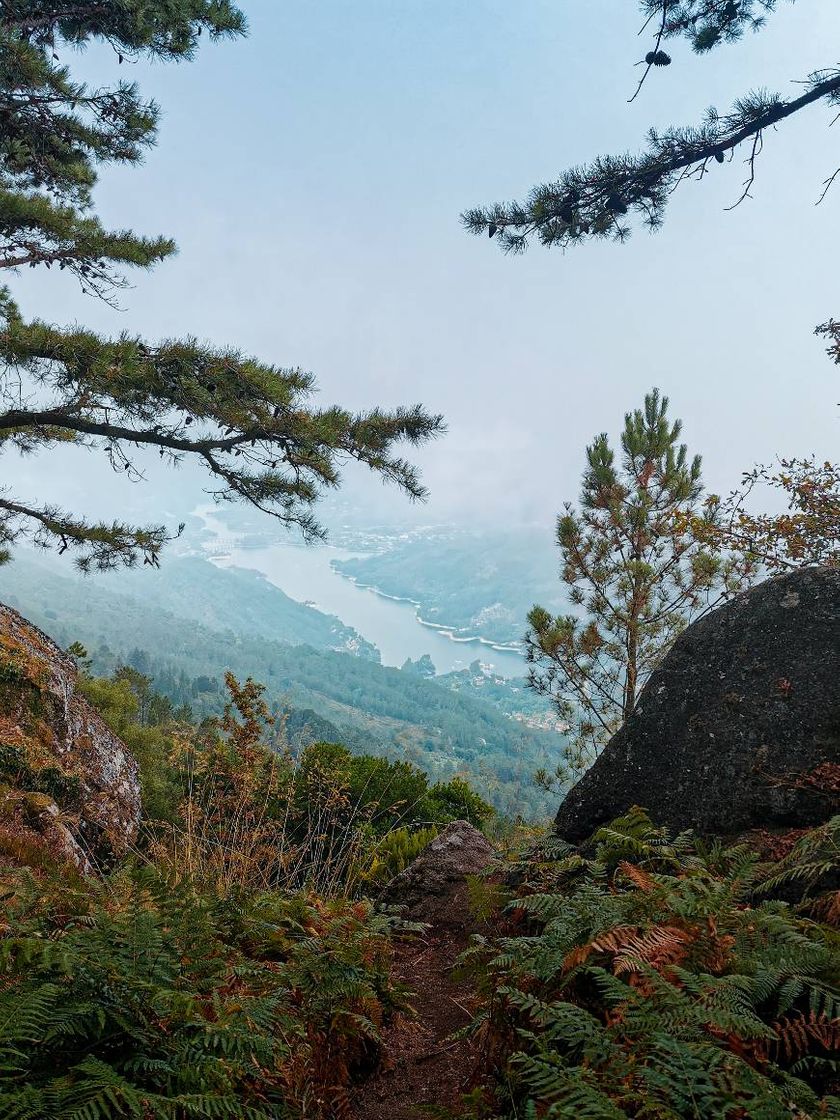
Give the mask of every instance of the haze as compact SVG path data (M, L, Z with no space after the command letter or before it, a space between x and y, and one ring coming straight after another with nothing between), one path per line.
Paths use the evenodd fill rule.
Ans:
M675 194L662 232L635 234L627 246L589 245L564 255L535 247L516 260L462 231L458 214L469 205L517 196L572 163L642 144L647 126L695 123L708 103L725 110L734 98L760 84L790 95L794 81L821 65L840 27L836 0L781 7L762 34L698 60L676 43L672 67L654 73L637 101L628 106L645 46L635 3L529 0L516 6L496 0L368 0L364 3L251 0L247 41L207 46L190 66L123 67L165 110L159 146L140 170L106 171L97 196L105 222L177 238L180 257L133 281L119 312L81 294L70 279L38 270L13 284L25 314L158 338L189 334L317 373L324 401L359 407L420 401L447 416L449 434L419 455L432 496L423 518L491 521L547 519L577 490L584 445L594 432L616 427L654 383L669 394L692 451L703 452L709 486L727 491L752 464L782 453L837 456L837 378L812 327L840 311L832 248L840 186L815 208L822 182L834 169L830 112L818 106L767 137L752 201L725 213L739 193L744 170L739 160ZM103 463L70 454L61 470L51 462L25 462L15 492L120 516L135 505L168 509L174 479L153 467L144 493L106 475ZM409 517L401 500L353 477L351 499ZM87 56L85 66L93 79L116 70L116 60L104 50ZM201 478L186 470L174 482L200 500Z

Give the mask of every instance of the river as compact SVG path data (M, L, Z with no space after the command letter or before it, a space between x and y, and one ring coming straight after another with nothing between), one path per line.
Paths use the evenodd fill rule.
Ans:
M202 519L206 528L218 535L218 542L207 550L209 558L220 566L234 566L258 571L293 599L313 605L323 612L335 615L380 649L383 665L401 666L407 658L417 659L428 652L439 673L464 668L477 658L505 677L522 677L526 670L524 657L514 651L494 649L489 643L454 638L419 621L415 605L380 595L373 590L360 587L336 572L331 565L332 559L345 559L363 554L325 545L305 546L281 543L259 548L238 548L235 536L205 508L196 512Z

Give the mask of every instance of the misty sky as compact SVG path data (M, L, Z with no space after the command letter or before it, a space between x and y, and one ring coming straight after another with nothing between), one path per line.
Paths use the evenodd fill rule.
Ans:
M752 200L729 214L745 172L739 160L678 191L660 234L635 233L629 245L587 244L564 255L535 246L520 258L505 258L490 241L465 235L458 214L470 205L517 197L570 164L640 145L647 126L696 123L707 104L726 109L735 97L758 85L796 95L795 79L835 60L840 17L837 0L782 4L764 32L698 60L675 42L671 69L654 72L637 102L627 105L648 40L636 38L641 20L634 0L318 0L243 0L252 27L249 39L206 47L195 64L129 68L164 110L159 146L138 170L105 170L97 198L107 223L176 237L181 254L150 274L135 276L121 313L80 294L71 279L39 270L11 280L25 314L158 338L189 334L317 373L323 401L356 407L421 402L447 416L449 434L419 455L432 495L426 518L546 519L577 492L584 444L600 429L613 430L654 383L669 394L692 451L703 452L709 486L726 491L752 463L779 454L840 454L840 378L812 333L814 325L840 312L840 291L833 281L840 186L817 208L821 184L840 161L831 110L817 106L767 137ZM82 490L102 485L104 460L85 468L77 457L63 474L31 461L20 468L19 496L83 501ZM86 56L82 69L98 77L127 76L107 51ZM165 504L173 479L152 473L150 494ZM173 480L200 493L198 477L184 472Z

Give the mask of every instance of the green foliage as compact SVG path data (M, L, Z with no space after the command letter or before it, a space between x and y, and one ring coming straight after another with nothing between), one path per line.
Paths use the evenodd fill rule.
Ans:
M749 564L726 560L706 545L709 523L717 516L714 504L702 505L701 457L689 458L686 445L679 443L682 423L668 418L668 400L655 389L645 397L644 407L625 414L620 465L604 432L588 446L578 510L568 501L557 522L557 541L561 556L561 576L577 613L555 616L540 606L530 611L526 649L531 687L552 698L559 712L574 729L560 779L583 770L634 708L640 690L665 651L688 622L715 605L750 576Z
M490 943L478 938L468 955L480 965L488 1006L476 1022L488 1056L487 1115L585 1117L600 1120L623 1117L780 1120L840 1115L840 962L838 929L806 919L784 902L759 900L756 891L767 872L747 848L700 848L687 833L673 839L637 809L601 830L579 851L557 841L542 859L522 866L525 883L507 909L513 933ZM840 821L829 826L835 838Z
M18 662L15 654L4 651L2 661L0 661L0 685L11 685L16 686L21 684L27 679L25 672Z
M384 759L368 755L355 755L339 744L313 744L305 749L300 758L299 779L303 797L307 796L316 775L329 777L346 791L352 813L368 816L373 830L379 834L390 832L396 825L444 825L456 819L465 819L479 829L493 814L493 808L459 777L430 785L427 775L411 763Z
M0 1117L7 1120L106 1120L127 1117L185 1120L189 1117L233 1117L251 1120L327 1116L339 1105L353 1065L371 1060L378 1046L378 1025L394 997L387 976L388 939L393 923L360 904L324 904L301 897L239 893L220 898L203 894L187 883L172 884L152 868L126 867L102 882L70 888L20 873L4 882L5 918L0 944Z
M835 816L823 826L807 831L795 844L788 854L779 859L761 885L761 892L769 894L793 891L802 898L804 904L814 913L840 925L840 889L826 891L826 885L836 878L840 862L840 816ZM839 767L828 765L834 773L825 775L827 785L832 779L836 788Z
M141 479L134 457L138 448L152 449L173 466L188 454L209 472L219 500L246 502L315 538L324 533L311 511L323 490L338 486L344 463L357 460L416 499L424 495L416 470L394 450L401 443L420 444L442 431L441 419L418 406L353 414L339 407L312 408L313 377L299 368L283 368L187 339L153 342L126 334L112 340L79 328L64 329L42 321L24 322L8 288L0 289L0 451L47 454L67 442L100 452L113 470ZM105 229L92 211L92 191L100 165L137 163L156 139L158 108L130 82L95 90L75 80L60 56L93 44L109 44L121 63L126 59L180 60L192 58L203 30L213 39L244 33L245 17L229 0L106 0L97 4L46 5L39 0L12 0L0 10L0 107L4 119L0 148L0 269L56 265L80 280L85 290L110 299L125 266L151 267L175 251L173 241ZM74 550L81 569L158 564L159 553L171 536L163 526L89 520L44 501L20 499L5 490L0 499L0 560L8 560L12 543L24 536L40 546Z
M430 784L427 775L408 762L355 754L339 743L312 743L296 754L288 748L283 720L273 719L262 697L262 688L249 680L242 686L230 675L227 682L231 700L222 719L195 724L188 710L175 711L170 701L153 690L151 680L131 667L121 667L109 678L81 677L81 690L138 759L147 828L145 842L158 859L181 868L179 852L194 853L197 863L185 854L187 872L195 878L202 873L243 883L252 875L260 885L275 887L317 886L322 893L357 890L400 862L400 851L419 850L415 836L433 837L438 827L464 818L480 829L493 815L492 808L460 778ZM30 776L26 789L42 789ZM6 776L0 753L0 780ZM404 837L389 842L395 831Z
M736 42L747 31L758 31L764 26L766 15L777 7L777 0L741 0L712 4L702 0L669 0L664 11L661 0L642 0L642 10L650 19L660 21L664 39L685 37L697 53L705 53L719 44Z
M48 5L36 0L8 0L0 17L0 95L5 123L0 146L0 268L56 264L76 275L87 289L103 294L120 282L120 266L148 267L174 252L174 244L166 238L143 238L126 231L106 231L91 211L91 194L99 167L108 163L137 164L156 139L159 110L153 102L143 99L135 83L120 82L110 88L95 89L75 80L58 54L96 42L108 43L121 61L143 57L174 61L192 57L203 30L215 38L244 32L244 16L227 0L124 0L120 3Z
M438 834L439 829L435 825L414 830L404 827L393 829L377 842L371 854L369 864L361 870L360 878L363 886L383 886L408 866Z
M59 767L51 765L34 766L20 747L10 743L0 743L0 782L27 792L47 794L63 810L73 811L78 809L80 802L81 783L77 776L64 773Z
M168 698L153 690L151 679L129 666L120 666L110 678L95 677L85 674L80 675L80 690L100 713L112 729L127 745L138 763L144 812L148 819L173 821L184 788L169 760L173 737L180 725L190 722L192 712L187 708L176 709Z
M168 696L176 710L189 705L197 719L220 714L224 701L223 672L230 668L238 678L263 681L274 716L288 714L289 741L298 750L314 740L340 741L358 752L409 760L437 781L459 774L500 812L544 820L554 801L533 785L533 772L558 756L564 744L561 734L510 718L502 704L511 694L498 689L489 678L483 688L467 688L460 675L430 681L347 654L221 629L249 591L250 581L235 579L203 582L202 570L188 565L178 580L177 602L181 601L180 581L193 572L194 617L182 619L155 604L157 581L168 581L170 564L161 572L143 575L124 573L88 578L59 574L43 564L14 563L0 572L0 596L65 647L76 639L85 644L97 675L109 675L126 663L152 679L156 690ZM103 583L132 584L136 594L116 593ZM230 597L229 608L214 615L213 600ZM199 612L212 619L213 625L198 621Z

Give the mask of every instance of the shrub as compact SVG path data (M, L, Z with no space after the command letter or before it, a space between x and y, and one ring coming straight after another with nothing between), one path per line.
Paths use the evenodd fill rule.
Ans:
M468 953L482 978L487 1002L474 1027L482 1039L487 1078L477 1111L496 1116L548 1116L598 1120L618 1117L783 1120L840 1115L840 937L837 928L808 919L788 904L760 897L769 872L746 847L704 849L687 834L671 838L638 810L598 832L580 852L557 842L548 845L541 861L520 867L525 883L506 910L511 934L491 943L478 939ZM825 870L826 836L809 842L783 871L790 878L795 865Z
M101 883L69 885L20 872L5 877L6 911L0 947L0 1116L5 1120L105 1120L116 1118L246 1117L252 1120L324 1116L341 1107L343 1090L354 1068L374 1060L382 1017L395 999L387 978L389 919L373 915L367 903L325 902L294 896L242 892L221 897L204 893L188 882L173 884L152 867L125 867Z

